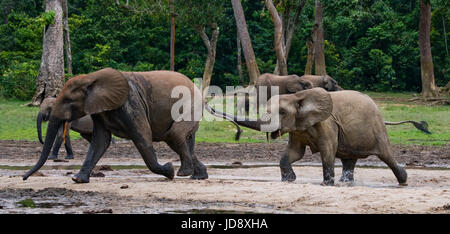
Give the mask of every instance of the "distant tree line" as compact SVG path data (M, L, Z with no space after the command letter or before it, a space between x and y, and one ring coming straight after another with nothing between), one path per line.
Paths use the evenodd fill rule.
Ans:
M68 5L62 5L63 12L67 6L68 25L70 33L70 47L65 49L64 55L66 79L77 74L87 73L106 67L127 71L170 70L171 19L174 15L175 27L175 54L174 69L192 78L201 77L208 79L208 83L223 87L227 85L247 85L251 80L249 74L267 73L289 74L322 73L321 63L326 64L326 73L334 78L346 89L385 91L421 91L421 63L419 43L420 0L358 0L354 1L340 0L296 0L276 1L224 0L204 1L200 0L170 1L173 6L173 13L168 0L68 0ZM36 79L39 75L43 50L44 32L60 13L45 12L44 0L1 0L0 5L0 97L30 100L36 92ZM431 0L431 14L430 41L436 86L445 86L450 80L450 58L448 50L450 11L450 2L443 0ZM258 71L248 72L246 63L244 41L240 40L236 25L240 22L235 16L236 9L233 4L240 2ZM314 40L322 38L325 61L314 65L308 64L308 59L317 48L311 46L310 42ZM321 23L317 23L318 3L320 7ZM321 28L322 32L314 32L315 28ZM72 66L66 66L70 59Z

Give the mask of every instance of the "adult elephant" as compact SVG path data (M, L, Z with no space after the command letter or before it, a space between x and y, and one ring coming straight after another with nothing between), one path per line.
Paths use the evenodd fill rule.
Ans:
M267 100L271 97L270 87L275 86L279 86L279 95L286 94L290 94L307 89L310 89L315 87L319 87L331 92L336 91L340 91L345 90L339 86L338 82L328 75L304 75L300 77L296 75L282 76L267 73L260 76L255 83L256 88L264 86L268 87L267 88ZM406 121L392 122L385 121L385 125L398 125L406 123L410 123L414 125L417 129L425 133L430 134L427 122L423 121L405 120ZM237 105L238 114L243 113L244 108L246 115L249 111L249 100L246 95L246 98L239 101ZM256 104L259 108L259 98Z
M148 168L153 172L164 176L170 179L174 178L174 169L170 162L163 165L158 163L152 142L165 141L181 158L181 166L176 175L183 176L192 175L191 179L204 179L208 178L206 167L194 156L195 135L199 125L199 119L172 119L172 107L180 101L183 108L193 110L197 109L198 102L191 102L192 96L201 97L201 93L189 78L179 73L170 71L132 72L120 72L111 68L106 68L86 75L73 78L68 81L58 95L49 118L49 123L42 153L36 165L23 176L24 181L43 166L47 159L59 128L69 122L90 114L94 125L91 143L81 170L72 179L78 183L88 183L91 171L110 145L111 133L122 138L131 139L141 155ZM171 91L177 87L187 89L191 97L187 98L171 98ZM201 108L204 101L200 101ZM194 116L196 111L192 111Z
M42 137L42 122L48 121L52 110L57 98L50 97L43 100L40 106L40 110L36 118L38 138L41 143L44 144ZM90 115L86 115L69 123L69 128L74 131L78 132L83 138L90 142L92 138L93 124L92 119ZM52 152L48 159L56 159L58 156L59 150L63 142L67 153L65 159L73 159L73 152L70 140L70 136L67 132L64 136L64 129L62 125L58 130Z
M364 158L375 154L392 169L400 185L406 185L407 179L407 174L403 167L399 166L393 158L386 129L382 115L374 101L367 95L354 91L348 91L328 92L321 88L315 88L291 94L280 95L278 100L272 98L268 103L269 120L276 119L275 114L279 112L279 124L277 129L270 134L274 138L289 132L289 143L280 161L281 176L283 181L294 181L296 177L291 164L304 156L306 146L309 146L313 153L320 152L323 168L323 180L322 185L334 185L334 163L336 157L341 159L343 167L341 182L353 182L354 167L358 158ZM263 123L268 125L268 121L256 120L241 120L235 116L230 115L213 110L216 115L232 118L240 125L261 131Z

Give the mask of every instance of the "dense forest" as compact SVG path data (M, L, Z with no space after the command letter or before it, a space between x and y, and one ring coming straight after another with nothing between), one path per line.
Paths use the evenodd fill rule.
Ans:
M408 91L421 92L421 73L418 31L419 25L419 0L322 0L325 55L327 74L335 78L345 89L384 91ZM68 22L70 33L73 74L66 73L66 79L77 74L88 73L107 66L126 71L144 71L170 68L170 12L167 1L129 1L107 0L68 0ZM38 75L42 53L42 44L44 28L51 24L55 16L50 12L44 13L43 0L0 0L0 96L28 100L32 98L36 90L36 79ZM176 33L175 38L175 70L191 78L202 77L208 52L196 28L191 26L195 20L210 20L210 16L217 22L218 34L215 61L211 84L220 86L248 84L249 78L243 61L243 77L239 77L236 23L231 2L227 0L209 1L213 6L192 10L189 5L197 1L174 1ZM242 0L242 5L257 64L261 73L273 73L278 60L274 50L274 24L264 2L259 0ZM450 80L450 58L448 50L450 11L450 0L431 0L431 27L430 38L436 85L443 86ZM308 53L307 44L314 22L314 1L306 1L293 35L287 66L288 74L304 74ZM212 29L207 27L204 32L210 36Z

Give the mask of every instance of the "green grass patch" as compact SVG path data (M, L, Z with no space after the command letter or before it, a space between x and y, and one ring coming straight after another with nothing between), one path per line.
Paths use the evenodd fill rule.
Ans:
M417 121L424 120L428 122L431 135L425 134L415 128L410 124L395 126L387 126L388 133L392 144L413 145L428 145L441 146L450 144L450 106L427 106L395 101L396 97L404 100L412 97L412 93L382 93L366 92L369 96L374 97L386 121L416 120ZM36 117L39 109L36 107L30 107L24 106L27 102L21 101L0 99L0 140L24 140L37 141L36 122ZM227 121L202 121L196 136L197 142L209 142L214 143L218 142L229 143L234 143L235 129L234 125ZM266 142L266 134L245 128L242 128L244 132L242 133L240 143ZM81 138L78 133L71 131L71 139L77 139ZM43 124L43 132L45 135L46 129L46 124ZM204 117L213 118L208 112ZM387 101L378 98L394 98ZM287 134L282 138L287 140ZM212 103L218 103L216 100Z

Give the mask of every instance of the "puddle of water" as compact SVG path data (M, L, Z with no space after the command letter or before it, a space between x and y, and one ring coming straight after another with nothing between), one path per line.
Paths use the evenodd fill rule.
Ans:
M242 165L218 164L211 164L207 165L206 164L207 168L222 169L237 169L242 168L246 169L251 168L275 167L279 167L278 163L271 163L263 164L257 163L259 164L246 164ZM44 165L40 170L77 170L81 169L81 165ZM415 166L406 166L406 169L431 170L450 170L450 165L439 165L435 165ZM144 165L110 165L111 169L116 170L146 169L148 167ZM370 168L368 169L389 168L385 165L374 163L365 163L363 164L357 164L356 167L359 168ZM30 170L33 166L20 166L4 165L0 165L0 169L9 170ZM292 167L322 167L322 163L300 163L298 164L293 164ZM343 165L337 164L334 168L339 168Z

